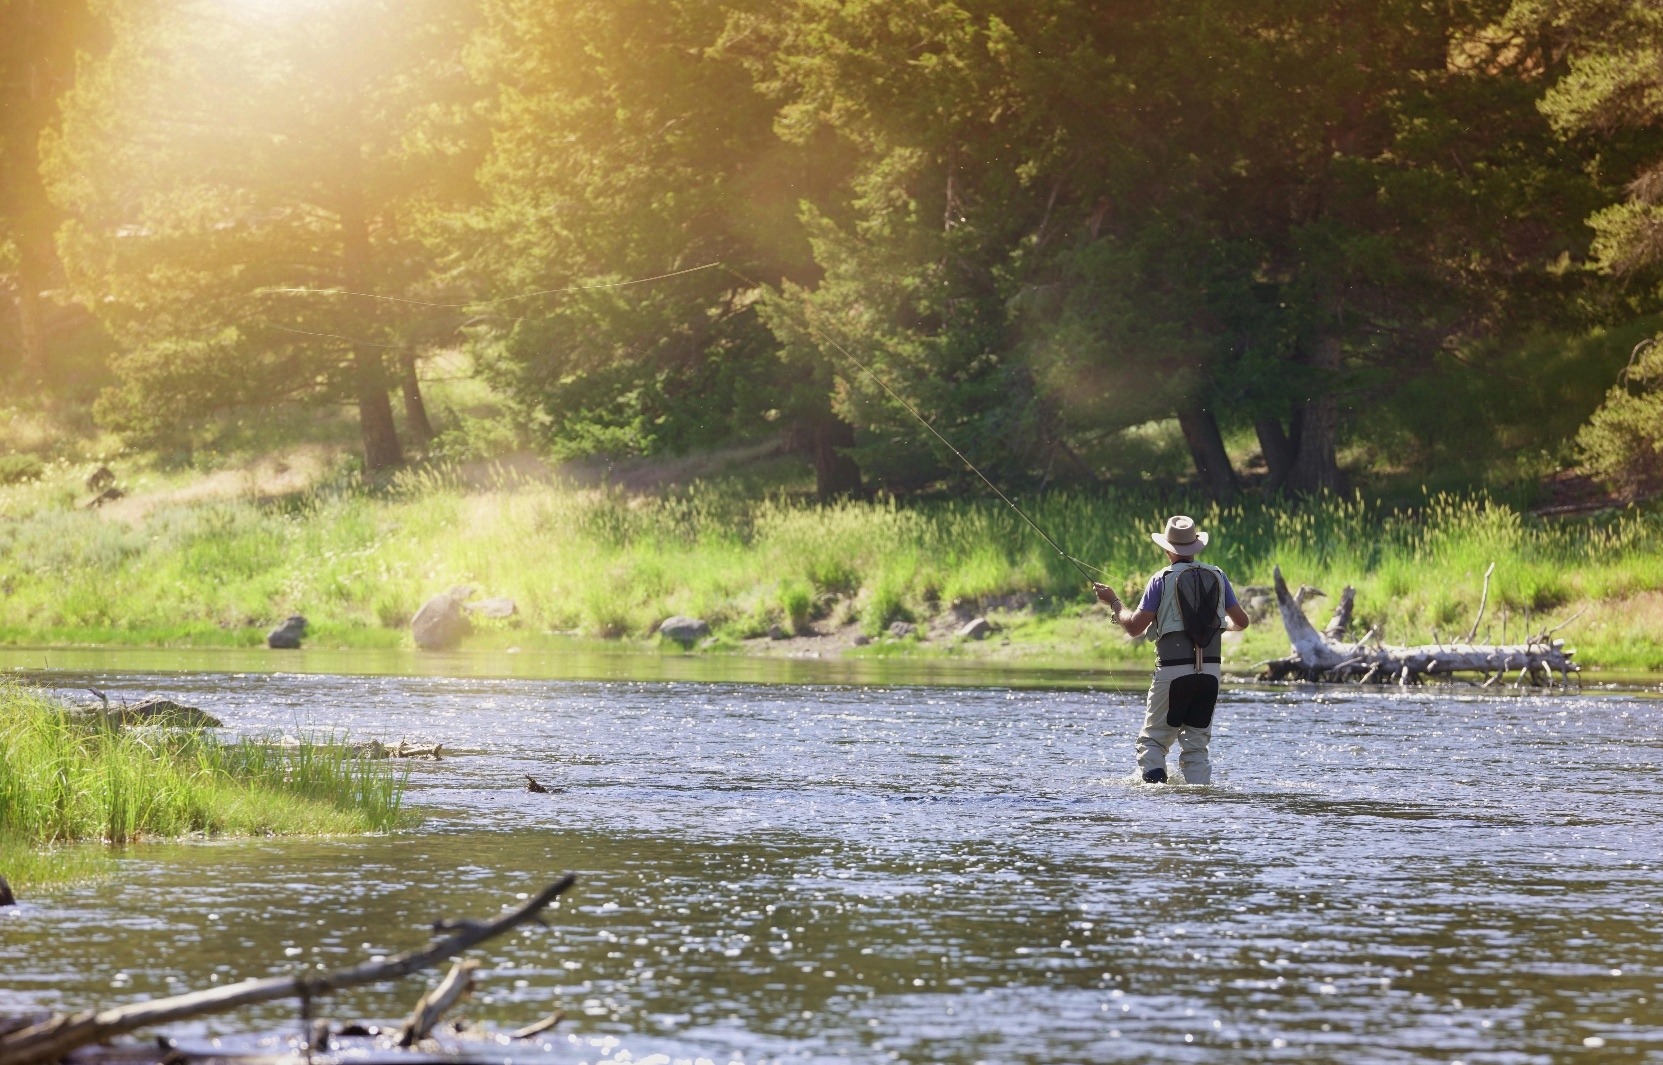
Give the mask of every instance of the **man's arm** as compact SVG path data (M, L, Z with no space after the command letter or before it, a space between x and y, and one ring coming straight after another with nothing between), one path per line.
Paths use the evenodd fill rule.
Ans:
M1156 617L1154 612L1141 609L1134 611L1127 608L1113 589L1103 584L1094 582L1093 586L1098 599L1110 607L1113 620L1123 628L1129 636L1136 638L1144 633Z
M1238 605L1233 605L1226 608L1226 616L1228 620L1226 631L1241 631L1249 627L1251 620L1243 608Z

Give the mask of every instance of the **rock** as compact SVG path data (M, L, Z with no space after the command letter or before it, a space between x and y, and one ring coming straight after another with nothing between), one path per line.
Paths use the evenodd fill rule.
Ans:
M85 486L88 491L97 494L114 485L116 478L108 466L101 465L88 476L85 482Z
M16 899L3 876L0 876L0 907L4 907L16 905Z
M766 634L770 640L783 640L788 638L790 634L780 625L776 623L770 626Z
M126 494L120 487L112 485L102 490L84 504L84 509L91 509L99 507L106 503L124 498Z
M524 778L527 782L527 791L535 793L549 793L549 789L540 783L528 774L524 774Z
M911 623L898 621L891 624L888 629L889 635L898 639L913 636L917 631L917 627Z
M491 597L466 605L465 609L469 612L486 618L497 619L506 619L517 615L517 604L511 599L504 597Z
M984 617L976 617L962 626L958 634L962 638L976 640L983 640L994 631L990 622Z
M872 638L865 634L857 634L853 640L854 646L866 646L872 643Z
M298 649L306 632L308 624L306 618L300 615L292 615L283 623L269 632L266 639L268 648L277 649Z
M153 697L131 705L122 705L109 709L109 715L128 725L156 725L178 728L217 728L223 726L223 722L198 708L178 703L164 697Z
M657 631L660 636L678 643L686 647L711 634L710 626L704 620L678 615L665 619L658 627Z
M425 650L453 650L472 627L462 607L467 597L465 589L453 589L448 592L432 597L420 608L411 622L411 630L416 647Z

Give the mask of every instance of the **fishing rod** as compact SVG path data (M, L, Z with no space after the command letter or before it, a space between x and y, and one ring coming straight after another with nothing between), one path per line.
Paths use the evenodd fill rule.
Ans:
M1061 557L1070 563L1089 584L1099 585L1088 570L1102 576L1109 576L1106 572L1070 555L1044 530L948 439L870 368L827 331L816 326L808 313L803 311L802 320L809 330L834 348L865 374L947 448L1001 500L1013 511ZM730 273L752 285L759 284L728 267Z

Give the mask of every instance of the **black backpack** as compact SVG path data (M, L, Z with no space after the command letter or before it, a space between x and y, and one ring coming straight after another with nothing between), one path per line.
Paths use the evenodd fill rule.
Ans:
M1224 631L1219 617L1222 592L1222 582L1217 572L1200 564L1190 564L1177 569L1173 576L1177 582L1175 592L1184 629L1194 648L1196 669L1200 671L1204 650Z

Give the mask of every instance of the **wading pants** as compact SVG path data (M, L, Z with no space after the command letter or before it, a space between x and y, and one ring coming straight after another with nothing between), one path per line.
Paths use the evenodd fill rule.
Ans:
M1164 769L1168 753L1175 739L1180 747L1179 767L1186 784L1202 785L1210 784L1211 768L1208 751L1213 710L1216 703L1221 667L1215 663L1206 664L1198 675L1192 664L1157 667L1148 695L1146 719L1136 744L1140 775L1155 769ZM1174 713L1175 681L1177 709Z

